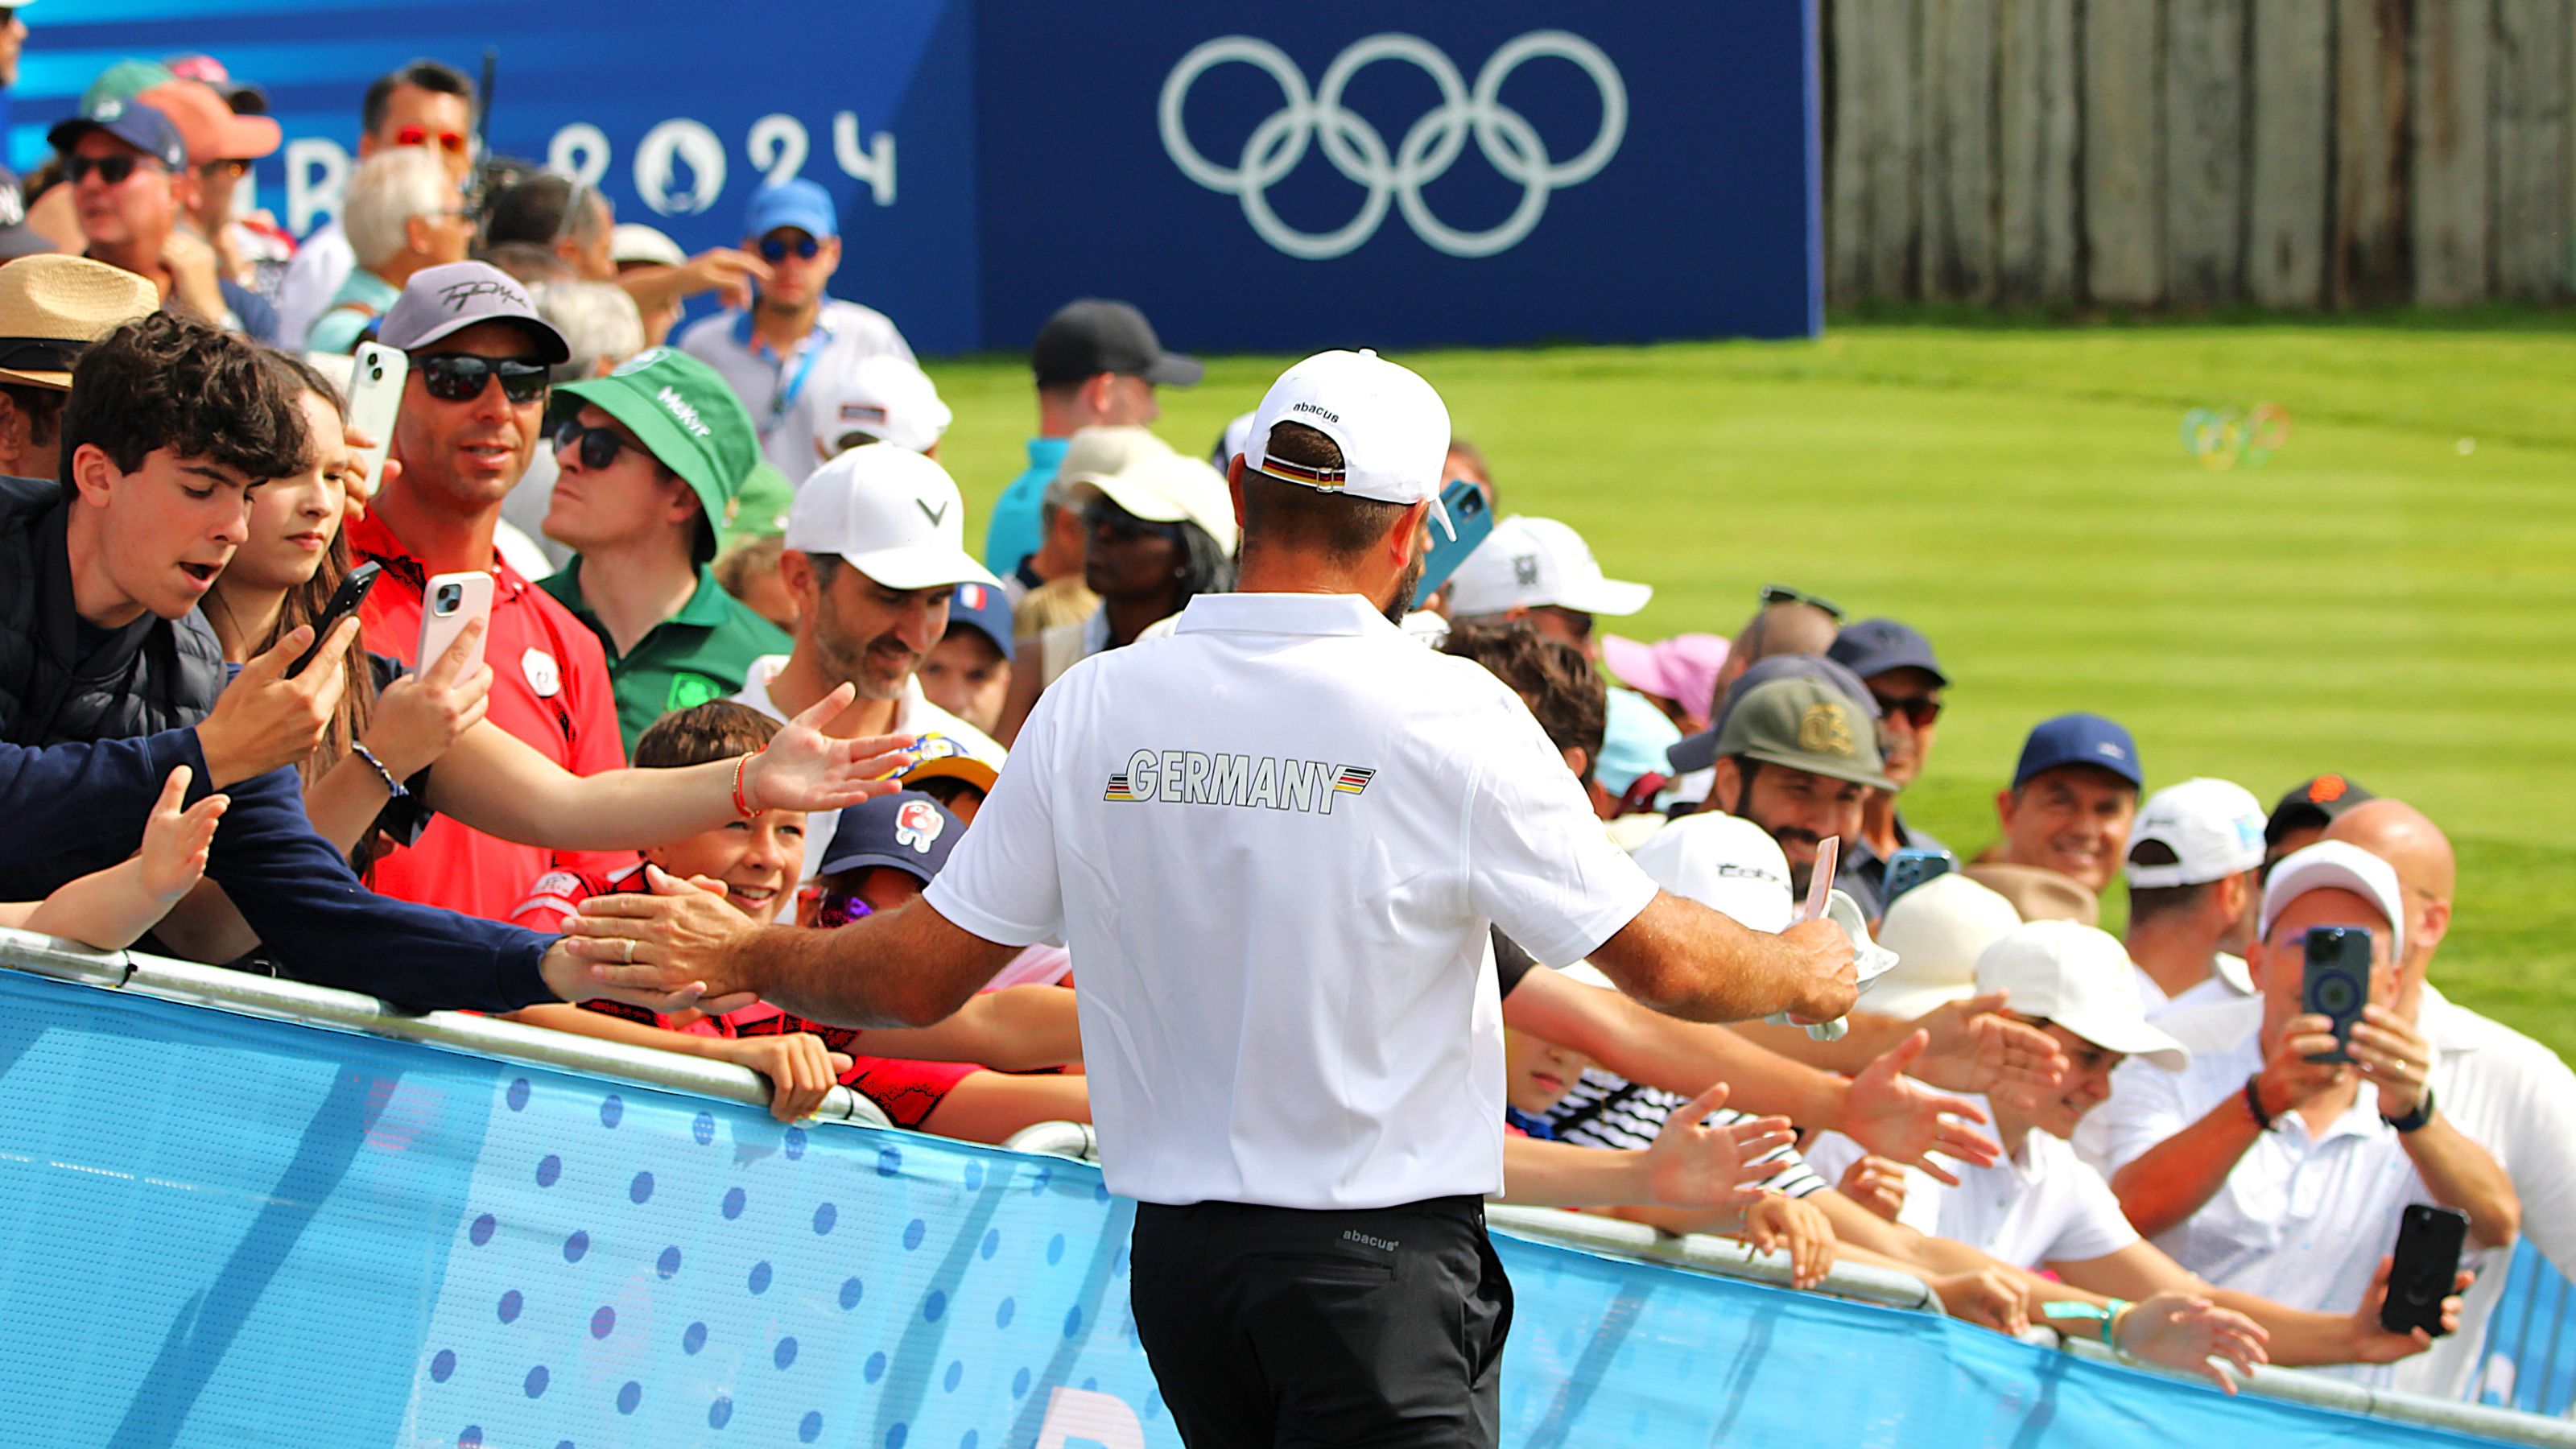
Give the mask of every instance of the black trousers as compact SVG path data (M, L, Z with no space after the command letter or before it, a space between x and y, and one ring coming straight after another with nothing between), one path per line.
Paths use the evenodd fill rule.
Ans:
M1131 1297L1139 1336L1181 1436L1190 1449L1269 1449L1274 1446L1488 1449L1497 1444L1499 1364L1513 1306L1510 1286L1486 1234L1481 1199L1460 1196L1377 1210L1313 1211L1226 1203L1138 1207L1132 1237Z

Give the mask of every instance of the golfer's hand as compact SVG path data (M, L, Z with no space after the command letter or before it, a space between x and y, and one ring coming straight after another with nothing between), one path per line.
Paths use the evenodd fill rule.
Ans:
M1779 936L1781 946L1791 957L1789 1012L1801 1024L1827 1022L1846 1016L1857 999L1857 968L1852 942L1839 925L1825 919L1796 924Z
M656 867L645 867L651 894L605 894L586 899L566 941L574 957L590 965L591 994L623 1000L637 999L620 993L690 993L711 1014L746 1002L757 987L746 979L727 946L758 927L715 890L670 876Z

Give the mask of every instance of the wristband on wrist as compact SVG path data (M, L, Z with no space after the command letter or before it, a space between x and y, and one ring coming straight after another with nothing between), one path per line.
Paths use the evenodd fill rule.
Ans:
M2415 1132L2428 1125L2434 1114L2435 1102L2433 1090L2428 1084L2421 1099L2413 1111L2402 1116L2390 1116L2382 1113L2382 1120L2401 1135Z
M391 800L399 800L407 797L409 793L405 786L396 778L371 749L362 743L353 742L350 747L351 754L366 763L379 778Z
M738 759L732 786L732 802L739 818L748 820L758 817L763 811L751 803L745 793L745 778L748 766L756 756L757 752L745 754Z
M2247 1077L2243 1093L2246 1108L2259 1131L2267 1132L2273 1129L2276 1119L2263 1105L2259 1092L2260 1072Z
M2113 1336L2119 1316L2132 1305L2126 1300L2112 1298L2102 1306L2080 1301L2053 1301L2042 1304L2042 1316L2055 1324L2058 1320L2098 1323L2097 1339L2117 1351Z

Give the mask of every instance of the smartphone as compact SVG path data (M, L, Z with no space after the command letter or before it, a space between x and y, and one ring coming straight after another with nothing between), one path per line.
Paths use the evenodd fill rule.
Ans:
M361 454L361 489L369 498L382 486L382 472L407 377L408 361L405 352L370 341L356 348L347 408L347 428L372 438L372 446Z
M2316 927L2306 932L2302 1012L2328 1017L2337 1043L2333 1051L2308 1057L2313 1062L2350 1062L2349 1047L2353 1025L2361 1019L2369 998L2372 939L2369 929L2356 927Z
M347 574L329 600L322 616L315 625L315 634L310 646L287 668L286 677L298 677L312 661L341 622L361 606L382 572L382 564L371 561L359 565Z
M2457 1210L2414 1203L2404 1209L2386 1298L2380 1311L2381 1324L2391 1332L2404 1333L2420 1327L2436 1338L2445 1334L2440 1322L2442 1300L2452 1293L2469 1223L2467 1216Z
M1453 480L1444 487L1440 496L1455 534L1446 536L1436 521L1430 525L1431 544L1424 557L1422 574L1411 608L1419 610L1493 530L1493 521L1483 490L1467 480Z
M1882 897L1882 912L1909 890L1954 871L1957 865L1955 856L1946 849L1907 847L1892 853L1886 864Z
M494 583L489 573L468 572L436 575L428 579L424 591L421 628L414 668L424 672L451 647L470 621L490 615ZM462 674L469 675L483 663L483 649L485 641L479 641L464 663Z

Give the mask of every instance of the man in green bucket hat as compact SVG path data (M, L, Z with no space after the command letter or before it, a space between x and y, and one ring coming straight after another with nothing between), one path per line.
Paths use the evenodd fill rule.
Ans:
M641 732L667 712L729 697L742 688L753 659L790 650L791 640L724 590L709 567L745 480L760 458L753 420L719 374L704 363L669 348L643 351L606 377L560 385L552 434L559 472L542 531L578 555L541 585L599 637L606 653L622 733L630 753Z

